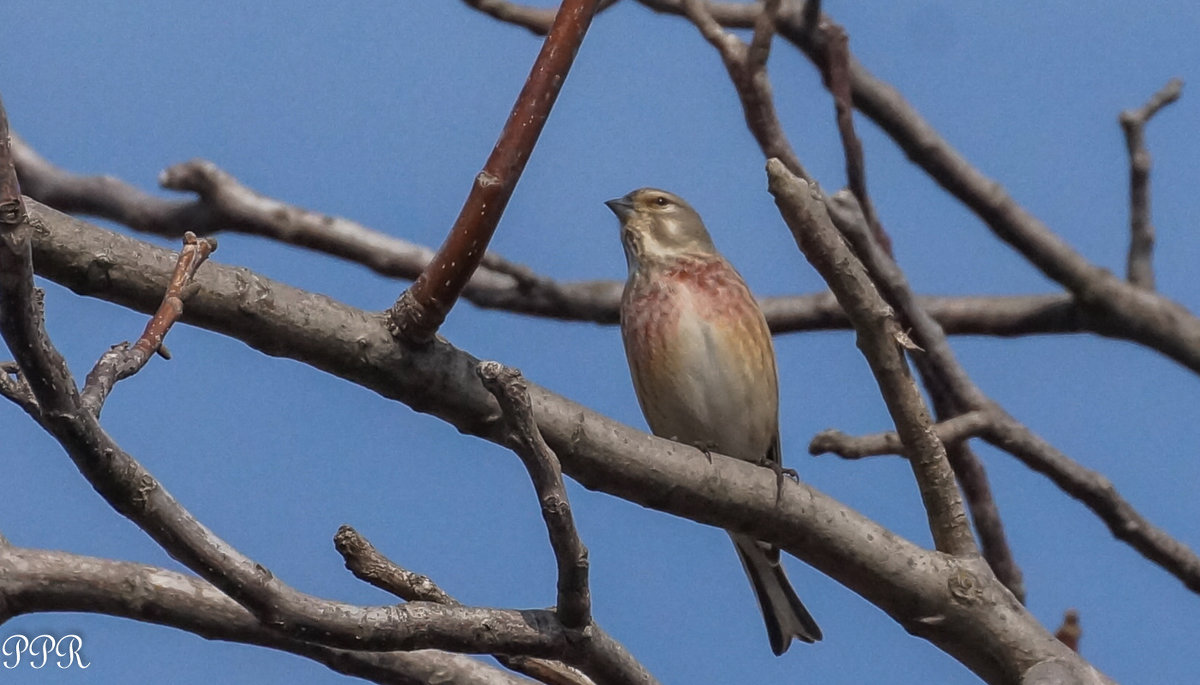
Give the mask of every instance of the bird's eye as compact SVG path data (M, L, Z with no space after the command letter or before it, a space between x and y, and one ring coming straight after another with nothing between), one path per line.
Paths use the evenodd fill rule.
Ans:
M659 207L665 207L669 205L670 201L666 197L662 196L658 196L654 198L654 204Z

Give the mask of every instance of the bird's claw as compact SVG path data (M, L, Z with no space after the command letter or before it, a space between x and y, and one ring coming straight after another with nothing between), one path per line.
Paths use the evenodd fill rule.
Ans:
M712 442L707 442L705 443L698 443L693 445L704 454L709 464L713 465L712 451L715 446Z

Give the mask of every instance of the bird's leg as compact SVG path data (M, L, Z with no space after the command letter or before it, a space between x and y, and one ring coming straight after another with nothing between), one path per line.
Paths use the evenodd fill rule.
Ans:
M711 466L713 462L712 453L716 446L715 442L709 441L692 443L694 444L692 445L702 452Z
M765 456L758 464L768 467L776 474L777 480L777 503L781 501L783 484L785 476L798 483L799 481L798 473L793 469L783 467L781 462L775 460Z

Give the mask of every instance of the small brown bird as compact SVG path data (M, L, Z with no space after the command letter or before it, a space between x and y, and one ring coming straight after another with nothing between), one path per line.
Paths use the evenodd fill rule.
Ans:
M682 198L659 189L643 188L605 203L621 220L621 236L629 268L620 311L622 336L637 398L653 434L781 470L778 409L778 382L772 341L763 314L742 278L716 249L699 215ZM779 656L788 648L793 637L809 643L822 639L821 631L792 588L783 571L778 548L731 531L732 538L760 605L773 652Z

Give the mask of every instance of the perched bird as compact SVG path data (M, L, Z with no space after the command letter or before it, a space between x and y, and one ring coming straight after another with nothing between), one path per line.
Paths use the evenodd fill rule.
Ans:
M742 278L716 249L698 213L676 194L644 187L605 203L621 221L621 235L629 271L620 311L622 336L637 398L651 431L659 436L781 470L776 363L771 338L763 314ZM821 631L792 588L783 571L778 548L731 531L731 536L761 607L773 653L782 655L794 637L809 643L822 639Z

